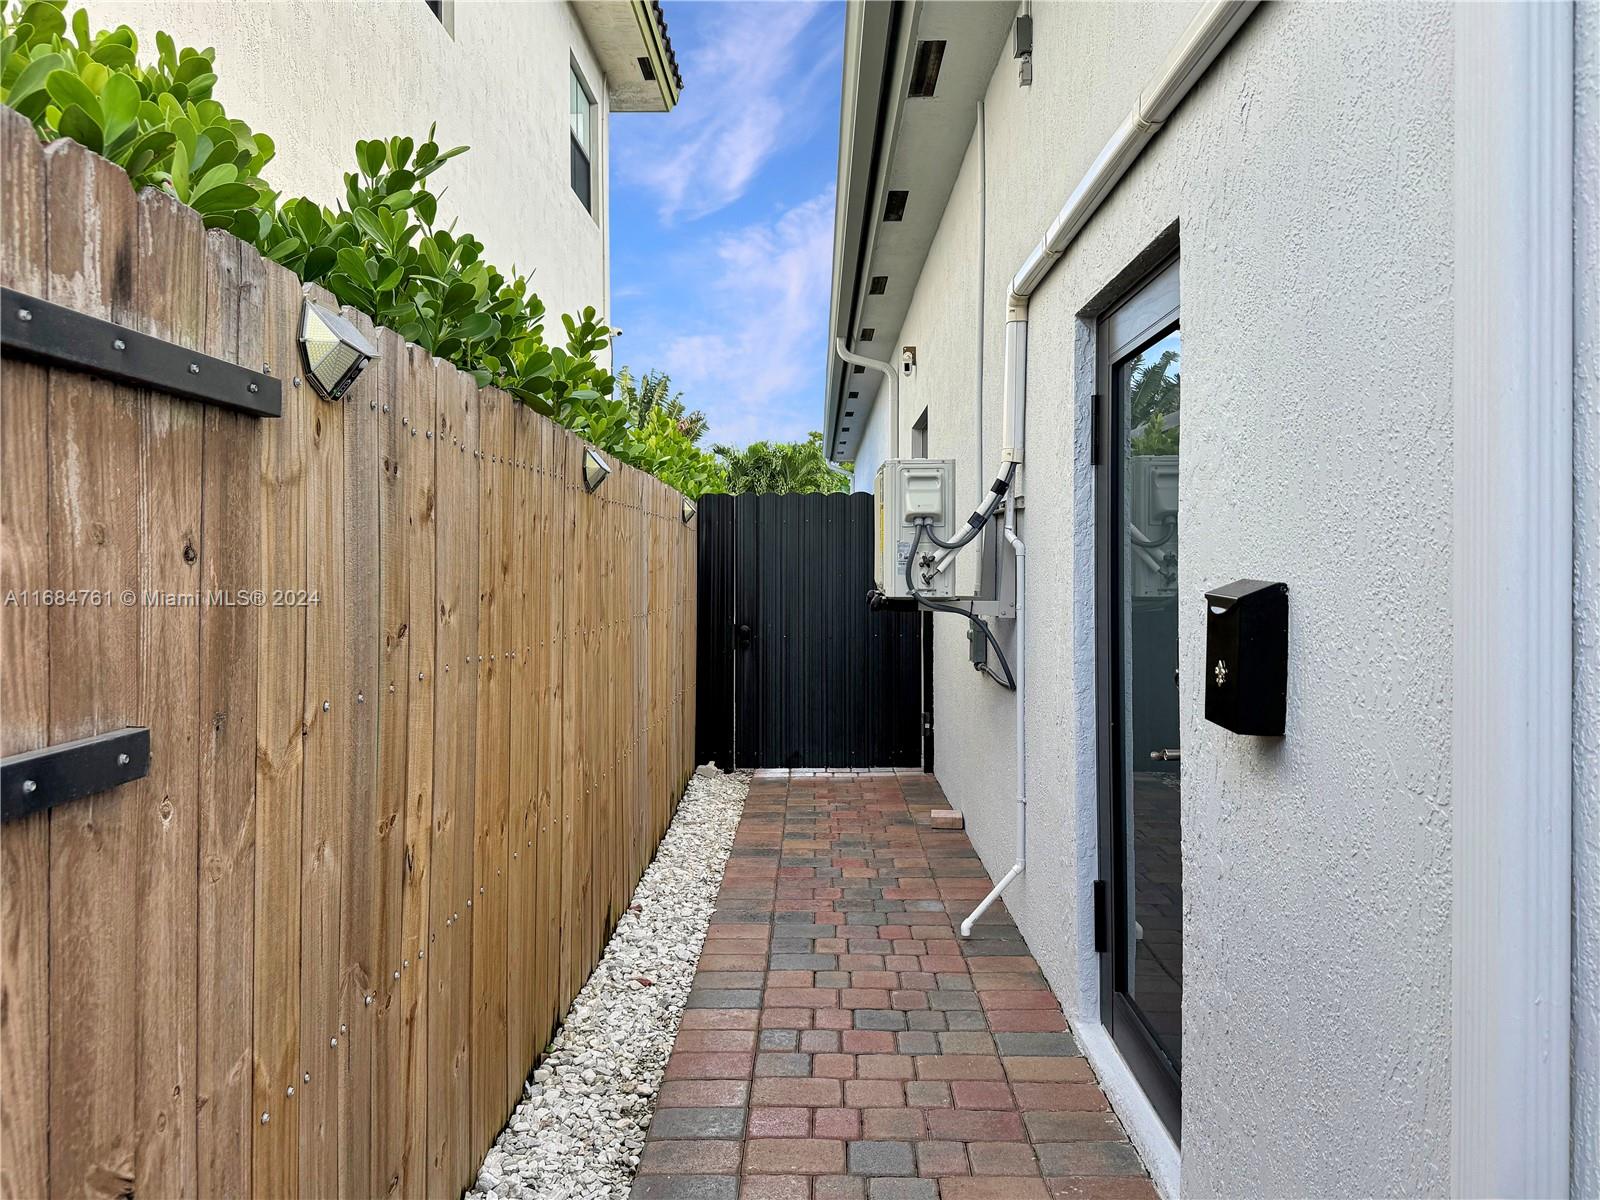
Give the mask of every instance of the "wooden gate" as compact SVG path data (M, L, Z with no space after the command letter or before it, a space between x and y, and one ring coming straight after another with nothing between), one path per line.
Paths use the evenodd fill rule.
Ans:
M746 767L902 767L923 765L922 617L910 609L870 609L866 599L872 586L873 503L870 494L706 496L700 503L699 666L698 759Z

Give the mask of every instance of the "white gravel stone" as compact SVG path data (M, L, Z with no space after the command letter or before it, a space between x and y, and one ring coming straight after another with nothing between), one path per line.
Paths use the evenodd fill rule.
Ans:
M579 993L514 1113L480 1168L472 1200L626 1200L686 1001L749 785L749 773L726 773L703 765L691 779L672 822L593 974Z

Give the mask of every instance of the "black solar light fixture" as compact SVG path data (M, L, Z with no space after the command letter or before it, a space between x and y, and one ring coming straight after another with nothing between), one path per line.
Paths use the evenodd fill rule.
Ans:
M694 501L687 497L683 497L681 508L683 522L687 524L691 522L695 516L697 511L697 507Z
M327 400L336 401L342 398L361 373L378 354L376 347L354 325L339 314L322 307L308 298L304 301L299 339L307 376L317 393Z
M586 492L594 493L611 472L611 468L593 448L586 448L583 465L583 478Z

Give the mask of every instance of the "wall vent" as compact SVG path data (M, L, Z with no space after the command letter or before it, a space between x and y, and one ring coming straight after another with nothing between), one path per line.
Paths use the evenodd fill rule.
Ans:
M864 373L865 368L858 364L852 366L852 374L860 374Z
M646 81L655 82L657 78L652 64L648 58L641 56L637 60L639 66L643 77Z
M863 327L860 331L858 340L862 342L868 342L872 341L875 334L875 328L871 327Z
M946 42L943 40L925 40L919 42L916 50L910 82L909 96L916 98L934 97Z
M883 275L872 276L870 281L869 290L869 295L880 295L885 293L888 280L888 276Z
M903 219L907 201L908 192L904 190L894 190L887 193L884 215L884 221L897 222Z

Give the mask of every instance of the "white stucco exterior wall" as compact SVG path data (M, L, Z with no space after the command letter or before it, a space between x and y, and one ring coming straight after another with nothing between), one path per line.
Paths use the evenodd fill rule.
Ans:
M1575 338L1574 423L1574 715L1573 844L1574 848L1572 1178L1572 1196L1600 1196L1600 5L1580 2L1576 10L1574 219Z
M609 109L604 78L570 4L478 0L453 4L453 36L421 0L272 0L262 3L221 3L203 0L94 0L87 6L95 28L128 24L139 37L142 59L155 59L157 30L169 32L180 46L216 47L216 96L235 117L272 136L278 149L266 179L286 195L304 194L330 207L344 195L343 174L354 169L357 139L406 135L423 140L434 121L441 146L471 145L472 149L434 175L435 190L448 189L438 208L441 225L455 218L486 245L486 258L508 274L513 266L528 274L552 315L592 306L608 313ZM594 215L586 211L569 185L568 68L576 60L597 105ZM553 315L546 331L561 337L559 318Z
M1183 684L1185 936L1183 1195L1444 1194L1449 1183L1450 630L1452 22L1447 6L1281 4L1261 7L1067 253L1032 302L1023 533L1030 549L1029 869L1007 893L1011 909L1069 1014L1095 1021L1099 1002L1088 887L1097 874L1093 654L1093 490L1088 454L1093 321L1079 318L1123 271L1176 224L1181 247L1184 347L1180 665ZM1192 5L1035 5L1034 85L1022 89L1007 55L988 86L988 309L985 440L991 461L998 448L1004 285L1195 13ZM919 370L901 393L904 426L930 407L930 454L954 457L975 502L973 442L975 155L970 149L899 341L918 346ZM1235 737L1200 719L1204 589L1243 576L1287 581L1291 600L1289 731L1282 743ZM936 771L993 875L1010 865L1013 838L1012 699L969 670L960 623L936 620Z

